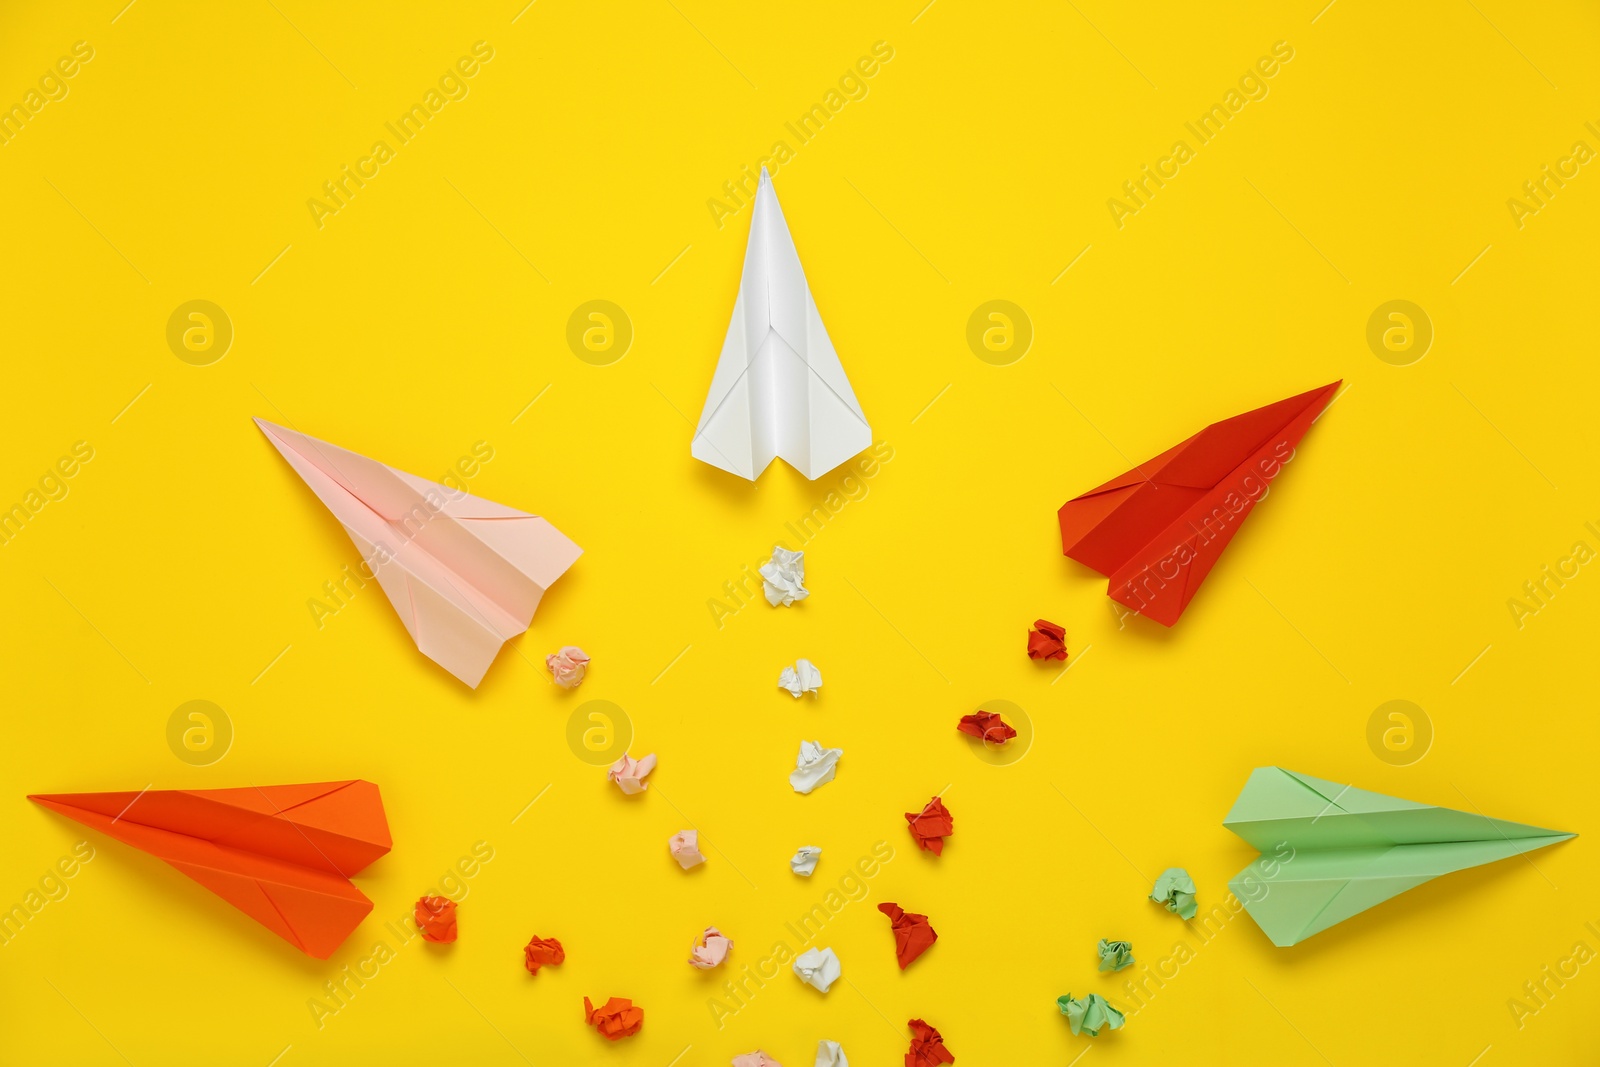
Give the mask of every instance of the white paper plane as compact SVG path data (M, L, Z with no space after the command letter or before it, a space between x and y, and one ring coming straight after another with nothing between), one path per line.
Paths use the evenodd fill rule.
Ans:
M725 341L691 448L693 457L752 481L778 456L813 481L872 444L871 431L821 319L769 177L764 167L755 200L741 285Z
M474 689L505 642L527 630L544 591L574 563L583 550L546 520L406 473L370 458L257 418L256 424L344 527L395 608L420 651Z

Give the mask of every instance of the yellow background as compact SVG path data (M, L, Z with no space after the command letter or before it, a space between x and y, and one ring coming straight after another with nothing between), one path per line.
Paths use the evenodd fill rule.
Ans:
M1208 941L1142 897L1162 867L1187 866L1209 908L1254 852L1219 825L1251 768L1274 763L1374 790L1587 834L1594 814L1593 646L1600 579L1583 570L1519 628L1506 603L1600 521L1594 418L1594 163L1520 228L1505 203L1600 120L1591 4L1111 4L572 2L375 6L103 0L7 6L0 20L0 102L18 101L80 39L95 55L1 152L6 415L0 437L0 503L10 507L80 439L95 455L0 553L6 624L3 905L18 902L85 835L98 854L0 952L0 1062L106 1064L581 1063L719 1065L756 1046L796 1067L828 1036L865 1067L900 1062L910 1016L928 1018L964 1065L1084 1062L1575 1064L1594 1060L1600 975L1585 967L1521 1025L1506 1004L1600 926L1591 838L1434 882L1286 951L1238 917ZM359 557L338 526L249 421L262 415L431 478L486 441L473 493L547 516L587 550L474 692L423 659L375 585L317 626L306 602ZM353 777L380 783L396 847L357 879L376 911L329 963L310 960L163 864L26 803L25 792L229 786ZM690 459L689 444L737 289L750 212L716 225L706 203L783 138L795 151L775 181L821 312L888 460L869 481L804 480L779 463L753 486ZM1215 420L1338 378L1348 383L1173 630L1111 613L1104 580L1060 556L1056 507ZM737 941L731 965L754 964L880 840L895 854L824 930L847 979L824 998L782 973L719 1030L707 1005L727 975L686 966L692 936L714 923ZM480 840L495 854L467 883L454 947L408 944L319 1029L307 1003ZM319 230L306 204L481 39L495 54L430 124ZM1128 938L1152 969L1182 941L1195 953L1116 1034L1073 1038L1053 998L1098 991L1134 1007L1092 953L1099 936ZM1162 155L1279 40L1295 58L1122 229L1105 202ZM848 500L805 545L810 600L786 611L755 603L716 625L707 603L833 491ZM626 799L567 748L567 718L587 698L615 701L661 764L648 795ZM1037 736L1020 762L986 766L953 730L957 717L999 697L1025 708ZM1420 363L1388 366L1366 346L1367 317L1392 298L1424 307L1437 336ZM164 340L172 310L197 297L224 307L237 336L219 363L188 366ZM192 768L166 746L168 716L191 698L222 706L237 734L223 760ZM967 348L967 316L991 298L1024 307L1036 334L1024 359L992 367ZM636 336L619 363L588 365L564 341L572 309L599 297L625 308ZM1391 698L1419 704L1436 734L1420 762L1392 767L1367 747L1368 717ZM881 40L894 54L809 145L784 130ZM942 940L904 975L895 966L883 899L930 914ZM613 1047L581 1024L581 996L631 996L647 1010L643 1033ZM914 852L902 816L942 789L957 826L943 858ZM838 781L799 797L785 779L802 737L845 749ZM1042 615L1068 627L1072 670L1023 658L1026 625ZM590 679L574 694L549 685L541 656L568 642L595 656ZM773 681L799 655L821 666L822 698L793 702ZM530 979L520 947L534 933L563 940L569 961ZM710 863L686 875L666 855L669 834L700 828ZM825 849L810 882L785 867L802 842Z

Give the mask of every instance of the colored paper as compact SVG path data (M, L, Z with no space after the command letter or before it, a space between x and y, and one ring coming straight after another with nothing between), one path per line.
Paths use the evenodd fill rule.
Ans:
M815 1060L814 1067L849 1067L849 1062L839 1042L824 1039L819 1041Z
M456 915L457 903L445 897L434 895L426 895L418 900L414 907L413 917L425 941L437 943L452 943L457 940L458 932Z
M689 962L698 969L707 970L722 964L726 959L734 944L715 927L707 927L697 939L692 947Z
M1058 998L1057 1005L1062 1015L1067 1016L1071 1032L1075 1035L1082 1033L1095 1038L1103 1028L1120 1029L1124 1023L1125 1015L1111 1006L1100 994L1091 994L1080 1000L1068 994Z
M626 998L610 997L602 1007L596 1008L586 996L584 1000L585 1021L596 1028L606 1039L615 1041L638 1033L642 1027L643 1011Z
M1099 958L1099 972L1119 971L1135 962L1132 952L1132 946L1129 942L1117 940L1108 940L1103 938L1098 941L1096 950Z
M826 748L816 741L801 741L796 767L789 777L792 788L799 793L808 794L821 785L834 780L838 763L843 753L842 749Z
M548 939L534 936L525 947L525 967L531 975L537 975L541 967L559 965L565 961L564 949L559 940L552 938Z
M1197 912L1196 885L1184 868L1168 868L1157 879L1149 899L1163 905L1169 911L1186 920L1193 918Z
M698 831L690 829L679 832L669 839L669 851L673 858L686 870L705 862L705 857L698 849Z
M416 477L361 455L256 418L257 425L345 529L390 600L420 651L466 684L475 688L505 642L527 630L544 592L580 557L582 550L545 519Z
M1035 620L1033 628L1029 633L1027 651L1029 659L1038 660L1053 660L1064 661L1069 657L1065 642L1065 628L1043 619Z
M564 646L556 653L547 655L546 660L547 668L553 673L555 684L563 688L572 689L581 684L585 677L590 658L582 649L575 646Z
M1064 504L1058 514L1064 554L1109 577L1108 595L1133 611L1168 626L1174 625L1253 507L1267 495L1271 483L1294 457L1297 443L1335 395L1341 382L1336 382L1215 423L1142 465Z
M791 667L784 667L780 673L778 685L797 699L807 692L817 692L822 684L822 677L819 671L811 661L801 658Z
M804 587L804 551L791 551L775 545L770 560L758 568L763 580L763 594L771 606L789 606L808 597L810 592Z
M730 1067L782 1067L780 1062L770 1057L762 1050L758 1050L733 1057Z
M809 877L814 873L822 851L818 846L801 846L790 860L791 869L794 874Z
M937 1067L955 1062L955 1057L945 1046L939 1031L920 1019L911 1019L908 1024L912 1032L910 1047L904 1058L905 1067Z
M944 805L940 797L934 796L920 812L906 812L905 816L911 833L921 850L931 851L936 855L942 855L944 838L953 834L953 817Z
M1577 835L1386 796L1275 767L1255 769L1223 824L1263 854L1228 883L1260 928L1278 947L1287 947L1435 877L1533 851Z
M1000 745L1017 736L1017 731L1004 721L1002 715L985 711L980 711L976 713L962 716L958 723L957 731L988 743Z
M165 861L311 956L328 959L371 910L372 904L348 879L391 850L392 842L377 786L365 781L349 781L221 789L31 795L28 799Z
M741 281L728 331L691 447L693 457L752 481L780 456L809 480L818 478L872 444L871 432L821 318L765 167L757 191Z
M654 753L637 760L626 754L616 761L608 770L608 779L616 783L624 794L635 795L648 789L648 784L644 779L655 769L657 758Z
M802 981L823 993L827 993L835 981L842 975L842 965L833 949L829 947L820 949L812 948L800 953L795 959L792 965L793 971Z
M927 915L906 912L895 903L887 902L879 905L877 909L890 919L895 941L896 956L899 967L903 970L935 943L938 936L930 924Z

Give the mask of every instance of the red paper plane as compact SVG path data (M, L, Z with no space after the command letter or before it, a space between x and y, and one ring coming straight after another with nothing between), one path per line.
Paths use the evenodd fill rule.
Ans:
M1064 554L1109 577L1108 595L1134 611L1170 627L1175 623L1246 517L1295 454L1295 445L1332 399L1342 382L1336 382L1213 424L1154 459L1066 503L1058 512Z
M392 842L376 784L354 781L221 789L31 795L29 799L167 862L313 957L327 959L372 909L372 903L348 879L391 850Z
M879 905L878 910L890 918L895 939L897 960L900 968L904 969L934 944L938 936L931 926L926 915L906 912L895 903L887 902Z

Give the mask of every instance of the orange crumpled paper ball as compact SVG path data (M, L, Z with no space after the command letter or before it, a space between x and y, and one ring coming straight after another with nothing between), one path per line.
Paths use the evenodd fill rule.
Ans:
M541 966L562 964L565 958L564 949L559 940L552 938L548 939L534 936L525 947L525 966L531 975L537 975Z
M438 943L451 943L457 940L456 902L440 896L426 895L419 899L414 908L414 918L425 940Z
M612 1041L638 1033L642 1026L643 1010L626 998L611 997L600 1008L595 1008L589 998L585 996L584 1001L586 1023L594 1025L603 1036Z

